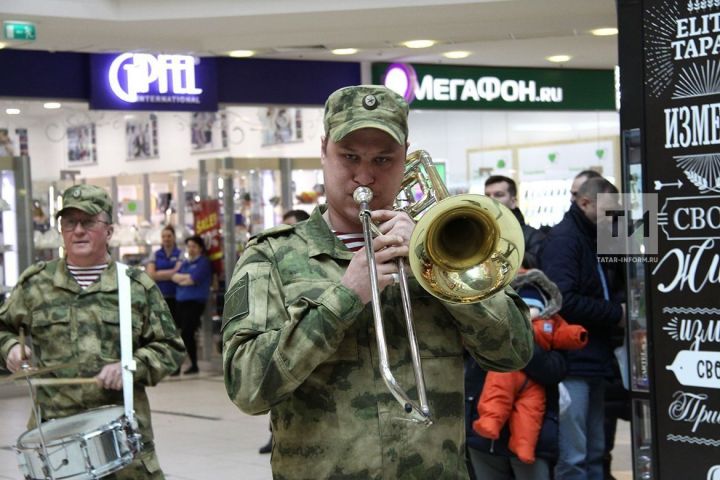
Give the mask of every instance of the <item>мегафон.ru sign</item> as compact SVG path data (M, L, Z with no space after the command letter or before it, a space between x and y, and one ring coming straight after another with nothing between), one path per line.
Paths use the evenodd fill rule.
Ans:
M372 71L373 84L382 84L402 95L415 108L440 109L475 109L556 110L615 110L614 72L607 70L573 70L433 65L396 63L391 64L373 64Z

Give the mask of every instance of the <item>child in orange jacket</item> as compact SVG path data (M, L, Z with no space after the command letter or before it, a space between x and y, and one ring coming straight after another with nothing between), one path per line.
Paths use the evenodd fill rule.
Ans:
M499 438L503 425L508 421L510 432L508 447L523 463L535 463L535 450L545 410L545 390L543 386L533 381L522 371L502 373L498 372L488 372L478 404L479 418L473 422L473 429L479 435L493 440ZM533 320L534 337L537 344L545 350L556 349L568 350L583 348L587 343L587 332L582 326L569 324L556 313L560 310L561 296L557 286L538 270L530 270L519 273L512 286L518 291L528 287L534 288L543 298L544 309Z

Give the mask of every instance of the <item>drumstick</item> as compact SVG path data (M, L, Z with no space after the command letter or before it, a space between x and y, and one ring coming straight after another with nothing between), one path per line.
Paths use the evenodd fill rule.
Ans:
M20 356L22 364L26 364L27 360L25 352L25 332L24 327L20 327L19 335L20 351Z
M26 348L25 341L25 328L21 325L19 332L20 356L21 363L20 364L20 369L25 370L31 368L31 364L27 357L25 349Z
M40 378L30 379L31 383L36 386L50 386L69 385L92 384L98 384L97 378L93 377L86 377L84 378Z

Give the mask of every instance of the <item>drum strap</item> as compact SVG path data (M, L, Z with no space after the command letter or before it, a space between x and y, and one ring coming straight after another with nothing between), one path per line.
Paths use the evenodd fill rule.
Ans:
M130 279L127 274L128 266L117 261L119 317L120 329L121 357L123 394L125 415L129 423L135 427L133 396L133 373L137 367L135 360L133 359L132 342L131 290L130 285Z

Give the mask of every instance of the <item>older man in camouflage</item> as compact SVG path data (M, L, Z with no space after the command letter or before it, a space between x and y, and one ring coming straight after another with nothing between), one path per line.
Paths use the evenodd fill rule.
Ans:
M37 398L43 421L81 413L100 406L123 404L120 353L117 266L108 253L108 242L112 234L112 205L109 197L102 188L90 185L77 185L66 190L63 196L63 209L59 212L61 229L67 254L65 258L34 264L23 272L10 296L0 309L0 355L11 373L21 368L23 350L26 357L33 357L38 367L47 367L70 364L54 373L58 377L96 377L97 384L70 385L38 388ZM128 274L131 278L133 356L138 365L134 377L134 405L143 447L138 459L122 470L104 478L128 480L164 478L155 453L148 400L144 387L157 384L164 376L176 370L184 355L184 348L166 304L156 284L143 272L131 269ZM32 349L19 345L18 334L21 328L32 334ZM32 417L28 425L33 429L36 420Z
M223 328L225 383L231 400L247 413L260 414L270 410L274 438L272 468L275 479L465 479L468 475L465 464L463 348L468 348L483 366L497 371L523 368L532 353L531 329L525 305L510 288L474 305L443 303L420 288L414 279L409 279L415 324L434 424L427 428L412 422L386 388L378 372L378 354L370 302L371 291L365 251L355 242L362 230L352 193L360 184L373 189L372 218L382 233L373 240L391 369L399 382L416 395L397 277L397 259L408 256L408 243L415 224L406 213L391 210L403 177L407 146L407 104L401 97L382 86L360 86L341 89L330 96L325 106L325 134L321 147L327 204L316 209L308 220L291 226L285 225L263 232L253 239L236 266L225 302Z

